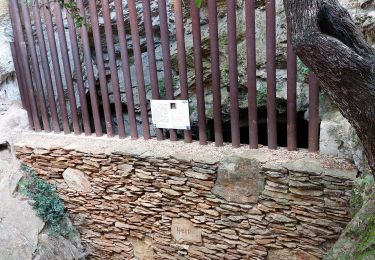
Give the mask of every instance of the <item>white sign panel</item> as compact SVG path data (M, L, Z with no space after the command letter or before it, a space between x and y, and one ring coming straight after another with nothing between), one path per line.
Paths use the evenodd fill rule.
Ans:
M152 122L156 128L179 129L190 130L190 122L189 105L188 100L151 100L151 106Z

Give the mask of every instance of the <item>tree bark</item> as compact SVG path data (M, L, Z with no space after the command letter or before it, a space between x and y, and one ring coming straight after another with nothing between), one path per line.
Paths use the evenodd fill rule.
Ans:
M299 58L316 74L323 88L328 94L344 116L355 129L363 144L370 168L375 177L375 51L366 41L347 11L341 6L337 0L283 0L286 12L288 25L291 31L294 47Z

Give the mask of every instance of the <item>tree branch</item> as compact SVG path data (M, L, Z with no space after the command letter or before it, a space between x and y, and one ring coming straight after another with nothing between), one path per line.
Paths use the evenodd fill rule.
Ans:
M293 42L297 54L306 65L312 69L333 101L355 129L364 146L373 174L375 171L375 51L365 40L361 32L355 25L348 12L335 0L284 0L288 23L292 32Z

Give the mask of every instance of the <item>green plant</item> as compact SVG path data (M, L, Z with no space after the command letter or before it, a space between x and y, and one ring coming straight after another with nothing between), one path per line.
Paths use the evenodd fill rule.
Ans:
M310 70L298 57L297 62L297 77L298 81L305 81L305 80L308 76L310 72Z
M354 216L361 208L363 204L366 193L369 193L375 186L374 178L370 175L367 175L362 178L360 178L356 179L352 192L352 195L350 201L351 214Z
M258 87L257 90L257 105L258 107L265 106L266 104L267 95L267 91L265 83L263 81L261 82L260 82Z
M21 170L25 173L25 177L21 180L18 186L20 193L28 197L33 200L33 207L36 211L39 217L45 222L48 227L49 231L51 235L61 235L65 237L69 237L73 230L68 224L68 217L63 201L59 197L56 191L56 187L53 185L48 183L37 176L36 175L33 169L25 165L21 165Z

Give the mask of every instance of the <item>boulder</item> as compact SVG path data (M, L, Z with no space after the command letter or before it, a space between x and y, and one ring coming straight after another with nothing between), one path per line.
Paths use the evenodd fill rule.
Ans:
M89 181L85 175L82 171L76 169L68 168L63 173L63 177L65 181L69 187L70 188L78 192L91 192L91 185Z

